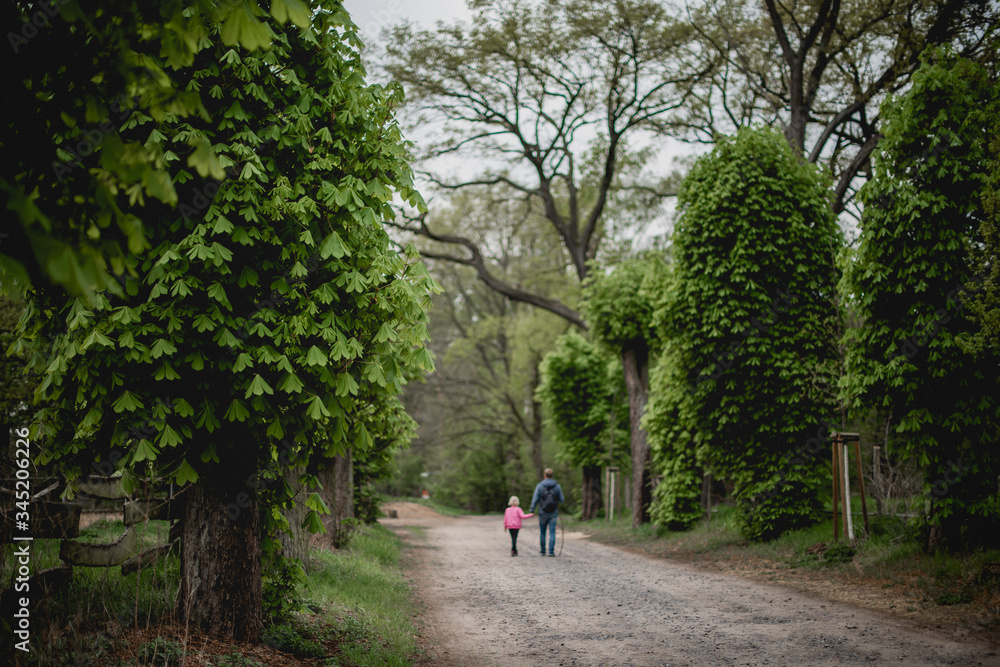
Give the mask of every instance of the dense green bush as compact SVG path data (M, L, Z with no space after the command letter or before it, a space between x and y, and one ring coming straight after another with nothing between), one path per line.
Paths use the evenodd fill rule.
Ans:
M902 443L901 454L919 462L924 471L924 514L920 519L923 543L928 547L958 548L996 541L1000 514L998 430L1000 426L1000 350L991 343L989 321L996 316L996 197L1000 85L995 58L983 63L960 58L944 50L927 53L909 91L883 105L883 138L872 158L873 175L859 194L864 207L857 252L845 271L843 292L864 325L847 330L843 342L847 352L843 399L857 413L874 407L894 415L892 427ZM993 258L984 264L976 262L985 254Z
M683 183L678 200L680 213L673 238L673 273L661 295L655 325L673 351L675 368L667 381L672 397L663 412L675 412L680 422L668 429L684 434L683 447L697 446L698 457L716 476L734 483L742 534L749 540L767 539L818 519L819 491L829 479L824 457L818 455L829 430L824 424L836 416L837 340L841 326L836 300L838 275L835 259L843 240L829 205L830 187L826 175L796 155L780 132L768 129L743 129L734 137L721 139L711 153L699 159Z

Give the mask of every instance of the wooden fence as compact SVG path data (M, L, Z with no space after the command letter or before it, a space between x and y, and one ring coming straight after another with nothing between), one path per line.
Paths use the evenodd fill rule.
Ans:
M34 539L56 539L60 541L59 557L63 565L33 574L29 581L32 590L48 590L70 581L73 567L121 567L121 574L125 576L151 564L168 553L174 536L179 534L179 522L183 514L183 504L179 494L171 496L168 490L159 490L148 499L135 498L123 489L120 478L91 476L78 481L78 492L71 503L57 500L66 486L60 479L32 479L31 489L40 489L30 500L30 536ZM104 545L79 541L81 515L86 511L122 512L125 531L113 542ZM139 552L137 526L148 520L174 520L168 543ZM0 480L0 507L3 513L0 528L0 544L12 543L14 508L14 480ZM7 589L2 595L5 599L12 591Z

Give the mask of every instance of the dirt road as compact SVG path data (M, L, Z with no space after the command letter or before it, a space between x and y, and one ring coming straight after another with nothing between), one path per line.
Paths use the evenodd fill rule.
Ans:
M538 557L538 523L528 519L519 537L519 556L512 559L500 517L441 518L419 505L395 505L400 518L379 520L400 535L408 546L404 559L422 606L425 658L422 664L435 667L526 666L530 665L670 667L713 665L1000 665L1000 657L990 646L944 633L921 630L900 619L847 605L810 597L790 589L629 553L588 541L582 534L567 533L560 557Z

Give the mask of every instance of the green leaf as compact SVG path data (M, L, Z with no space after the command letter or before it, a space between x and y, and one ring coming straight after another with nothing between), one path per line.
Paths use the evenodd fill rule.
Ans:
M308 512L304 521L304 525L310 534L326 534L327 531L322 521L317 513L313 511Z
M299 0L272 0L271 5L271 15L282 24L289 20L300 28L305 29L310 27L310 10L308 4Z
M154 344L150 352L152 358L156 359L164 355L173 355L178 350L173 344L165 339L158 339Z
M141 439L136 445L132 457L132 464L139 463L146 460L151 461L155 461L159 450L149 441L145 439Z
M145 408L144 404L139 398L126 389L122 394L113 404L113 408L117 414L126 411L132 412Z
M250 413L244 404L237 399L233 399L224 416L224 418L231 422L237 421L241 422L245 421L250 417Z
M178 433L169 425L165 424L162 429L160 437L157 444L161 447L168 446L175 446L182 443L182 439Z
M220 33L223 43L227 45L234 45L238 43L248 50L252 51L270 46L271 40L266 26L255 17L244 3L238 3L232 10L223 24Z
M294 373L288 372L283 377L278 385L278 389L290 393L300 393L304 387L304 385Z
M337 382L336 395L340 397L351 395L357 395L359 386L350 373L341 373L338 377Z
M263 378L259 374L255 374L254 378L246 391L245 398L249 398L252 396L259 396L265 394L274 394L273 390Z
M326 259L332 256L335 258L340 259L346 256L351 256L339 235L336 231L332 231L324 240L320 248L320 254L321 258Z
M325 417L330 417L331 414L324 404L322 400L319 396L314 396L308 403L309 406L307 412L311 418L318 421Z
M311 346L306 355L306 364L312 366L326 366L328 362L327 356L316 346Z
M198 474L190 464L184 459L181 463L174 477L176 484L183 486L189 483L194 484L198 479Z
M168 362L164 362L154 375L154 379L159 380L169 380L180 379L180 376Z
M280 440L284 438L285 432L281 423L280 418L275 418L267 428L266 434L276 440Z
M321 514L329 514L330 510L322 498L318 493L314 492L306 498L305 505L310 509Z
M193 146L194 150L188 158L187 165L196 169L201 177L210 177L222 181L225 177L225 172L220 163L214 151L211 143L203 136L198 136L191 142Z

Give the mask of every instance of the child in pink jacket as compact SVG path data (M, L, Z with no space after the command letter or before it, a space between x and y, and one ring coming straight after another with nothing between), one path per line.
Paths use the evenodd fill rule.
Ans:
M519 498L513 495L509 500L504 519L504 530L510 532L511 540L511 556L517 556L517 536L522 524L522 519L534 517L534 514L525 514L519 505Z

